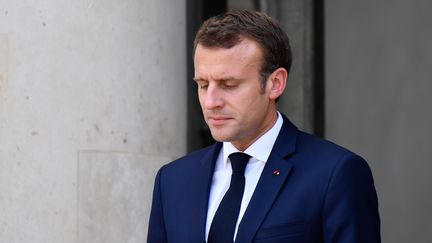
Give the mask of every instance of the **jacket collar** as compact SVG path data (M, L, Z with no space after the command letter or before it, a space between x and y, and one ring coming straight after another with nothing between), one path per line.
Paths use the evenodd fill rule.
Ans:
M277 197L291 171L292 163L289 156L295 152L298 132L297 128L284 116L284 122L269 158L264 168L248 206L240 224L236 238L236 242L240 242L245 243L252 242L255 235Z
M198 169L194 174L196 177L196 182L194 190L196 194L193 200L191 197L190 207L194 208L194 213L191 217L189 222L190 226L189 228L190 232L189 231L190 242L205 242L205 230L208 205L209 193L210 191L212 178L216 160L222 147L222 143L217 142L209 147L205 153L197 163L199 164Z

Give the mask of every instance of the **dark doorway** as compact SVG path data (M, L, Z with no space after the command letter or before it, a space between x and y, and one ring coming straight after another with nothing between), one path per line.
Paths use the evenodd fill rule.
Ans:
M197 88L195 82L193 82L194 69L193 58L193 43L195 35L198 29L203 22L210 17L221 13L227 11L227 2L218 0L188 0L187 3L187 79L187 125L187 144L188 142L187 150L190 152L206 146L212 144L214 141L211 136L210 131L205 122L202 116L197 94Z

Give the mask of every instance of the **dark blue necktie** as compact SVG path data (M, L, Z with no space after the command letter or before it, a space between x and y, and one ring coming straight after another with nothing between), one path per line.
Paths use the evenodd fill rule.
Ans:
M244 153L238 152L229 155L233 172L231 178L230 186L228 190L225 194L217 210L212 222L209 232L208 239L208 243L232 243L233 241L235 229L240 209L242 199L245 185L245 181L244 172L250 156Z

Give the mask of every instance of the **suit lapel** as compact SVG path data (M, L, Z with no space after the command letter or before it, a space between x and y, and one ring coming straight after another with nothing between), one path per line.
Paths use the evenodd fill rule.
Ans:
M194 191L196 193L191 199L190 203L190 207L194 213L191 215L190 226L190 233L189 233L191 241L189 242L205 242L205 230L207 213L209 193L215 164L217 158L223 143L215 143L209 150L200 160L197 167L197 171L192 175L196 177L192 179L196 182Z
M281 189L285 183L291 171L292 165L286 158L295 151L295 147L297 135L297 129L293 124L289 122L287 118L283 116L284 122L271 153L262 173L253 195L239 226L238 232L236 238L236 242L252 242L253 239L256 233L278 196Z

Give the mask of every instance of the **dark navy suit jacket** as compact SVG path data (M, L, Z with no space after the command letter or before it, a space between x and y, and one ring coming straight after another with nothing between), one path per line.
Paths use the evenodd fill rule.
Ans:
M372 175L368 165L361 157L332 143L300 131L284 117L283 125L248 206L239 226L236 242L243 243L255 242L262 243L374 243L380 242L380 223L377 198ZM205 228L209 193L215 162L223 144L217 143L172 162L162 167L156 175L148 234L148 243L205 243ZM275 175L274 170L280 171L279 175Z

